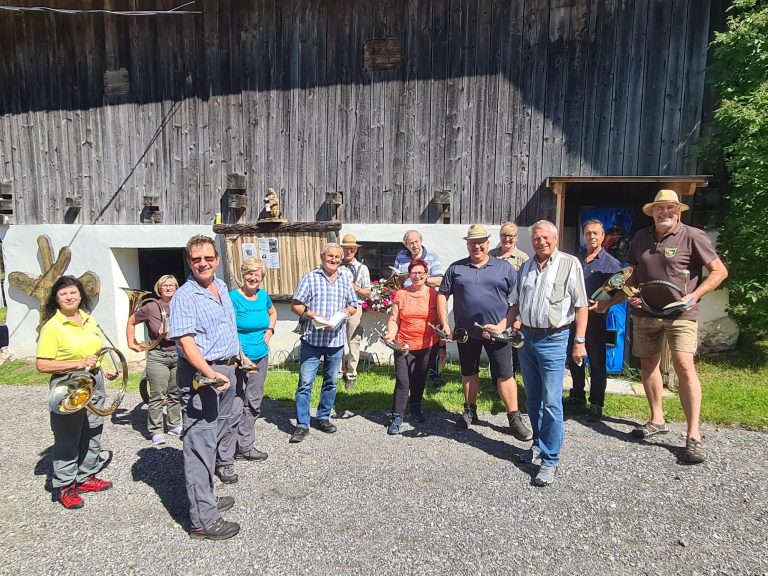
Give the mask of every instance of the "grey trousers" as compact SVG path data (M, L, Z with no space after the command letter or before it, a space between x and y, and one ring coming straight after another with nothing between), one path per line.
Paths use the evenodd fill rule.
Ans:
M62 414L50 413L50 423L54 438L53 453L53 473L52 484L53 488L59 488L86 481L89 476L98 472L100 468L99 455L101 448L101 436L103 429L103 419L84 409L70 414ZM105 405L106 393L104 387L103 374L99 371L96 376L97 384L92 401L95 406L101 408ZM48 386L52 388L61 381L68 378L68 375L53 375Z
M230 388L222 392L217 392L215 388L205 386L196 391L192 389L191 383L196 372L195 368L184 359L180 357L177 372L177 381L181 396L183 424L183 449L185 480L189 507L190 521L192 530L204 529L209 527L221 517L216 507L216 499L213 488L213 478L216 465L217 446L229 432L228 424L235 392L235 366L214 366L215 370L227 376L230 381Z
M178 357L175 351L150 350L147 354L146 370L150 391L148 407L148 430L151 435L164 433L163 406L164 399L167 398L167 408L168 427L173 428L181 426L181 414L180 395L176 380Z
M250 374L242 370L236 370L237 385L235 398L229 424L232 432L219 445L219 460L223 463L233 463L236 453L248 453L255 443L255 423L260 413L260 409L264 393L264 388L268 367L268 355L254 363L258 368L258 372Z

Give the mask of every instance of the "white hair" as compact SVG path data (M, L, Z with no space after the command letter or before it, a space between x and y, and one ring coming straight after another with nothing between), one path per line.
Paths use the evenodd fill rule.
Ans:
M537 229L546 229L557 237L558 236L558 231L555 225L550 221L544 219L536 222L529 228L532 237Z

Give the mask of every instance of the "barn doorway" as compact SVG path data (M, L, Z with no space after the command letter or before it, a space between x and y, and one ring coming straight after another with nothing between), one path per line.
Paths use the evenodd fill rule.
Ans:
M189 272L185 261L183 248L138 248L138 258L140 289L149 291L153 291L155 282L162 276L166 274L172 274L177 280L180 286L184 283Z

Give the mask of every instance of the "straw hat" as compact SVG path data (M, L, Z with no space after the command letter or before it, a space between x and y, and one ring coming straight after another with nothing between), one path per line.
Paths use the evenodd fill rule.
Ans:
M653 202L647 203L643 206L643 213L651 217L654 204L670 203L679 204L681 212L687 211L690 206L680 202L677 194L674 190L666 189L662 189L657 193Z
M362 246L357 242L355 235L351 234L344 235L340 244L344 248L351 248L355 247L358 248Z
M474 224L469 227L467 235L463 239L467 240L486 239L490 237L490 235L484 225L480 224Z

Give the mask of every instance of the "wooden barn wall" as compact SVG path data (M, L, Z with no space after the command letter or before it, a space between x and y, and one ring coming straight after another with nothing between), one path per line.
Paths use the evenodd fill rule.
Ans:
M263 192L270 186L279 191L287 219L301 221L330 219L325 192L343 192L343 221L379 223L435 222L434 191L451 190L453 223L496 222L511 218L523 224L553 215L553 201L543 182L550 175L643 175L696 173L696 161L688 154L699 133L709 30L710 0L203 0L190 6L202 15L127 17L114 14L0 13L0 181L12 182L16 223L139 223L145 196L159 196L165 224L209 223L220 210L229 173L246 173L249 205L240 222L253 221L262 207ZM396 70L369 72L363 69L363 44L370 39L399 37L403 56ZM105 71L127 70L127 93L104 92ZM45 4L62 7L103 8L105 3L57 0ZM66 196L82 196L82 209L67 211ZM178 3L166 0L141 3L166 10ZM112 0L112 9L135 9L135 2ZM13 0L12 5L37 5L34 0Z

